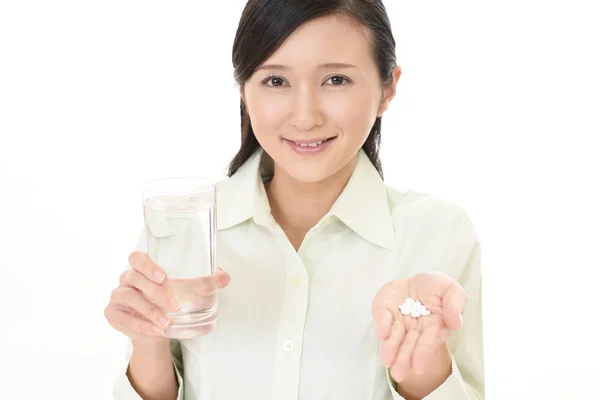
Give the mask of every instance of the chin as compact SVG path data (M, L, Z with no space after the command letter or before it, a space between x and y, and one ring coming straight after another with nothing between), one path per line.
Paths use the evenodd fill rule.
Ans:
M291 151L287 146L281 151L278 149L272 153L272 158L282 171L290 178L298 183L313 184L329 180L343 169L345 162L344 151L340 152L339 148L333 146L338 143L332 143L332 146L327 149L323 153L312 155L299 155Z
M280 167L290 178L299 183L313 184L331 180L335 176L339 174L344 169L344 165L339 165L334 155L330 155L331 158L327 160L309 160L292 160L288 158L286 162L278 164Z

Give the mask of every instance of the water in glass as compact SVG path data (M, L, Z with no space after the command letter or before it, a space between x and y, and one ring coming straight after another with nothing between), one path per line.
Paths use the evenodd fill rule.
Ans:
M164 269L168 277L166 284L171 293L183 304L178 312L167 312L173 321L172 327L164 333L166 337L181 339L194 337L211 330L217 320L218 303L215 258L214 226L214 201L210 196L215 194L209 192L208 194L180 195L157 195L147 198L144 202L144 214L148 257Z

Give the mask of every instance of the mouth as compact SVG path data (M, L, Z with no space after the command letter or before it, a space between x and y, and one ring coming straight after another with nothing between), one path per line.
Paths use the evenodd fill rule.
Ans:
M336 138L338 136L333 136L335 137L331 137L322 139L300 140L296 141L297 140L285 139L283 139L297 146L304 147L317 147L332 140Z
M338 137L336 136L333 137L325 138L305 139L301 140L284 139L285 142L297 153L306 155L311 154L316 154L326 149L332 141L333 141Z

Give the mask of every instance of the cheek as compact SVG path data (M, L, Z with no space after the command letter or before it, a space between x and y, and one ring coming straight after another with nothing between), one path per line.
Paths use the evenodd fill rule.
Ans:
M263 95L257 94L248 100L249 104L251 104L250 116L252 121L253 128L257 136L265 136L275 134L285 119L286 102L284 96L270 95Z
M328 117L335 125L343 130L345 134L360 137L368 135L372 123L376 114L376 100L371 92L365 91L354 91L356 92L342 94L340 93L338 97L329 99L326 103L327 113Z

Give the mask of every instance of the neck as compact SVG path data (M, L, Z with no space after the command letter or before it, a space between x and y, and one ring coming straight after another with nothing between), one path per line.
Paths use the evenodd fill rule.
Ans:
M334 175L322 181L312 183L298 182L275 164L273 180L266 187L273 217L286 233L297 249L301 242L305 234L327 214L345 187L351 175L356 164L356 157Z

